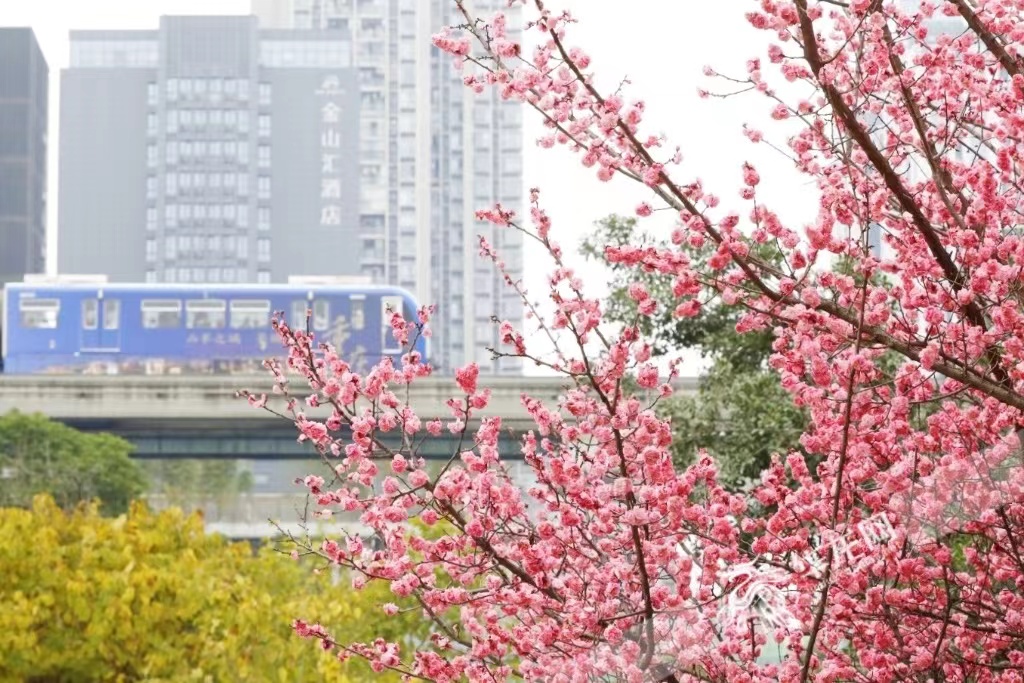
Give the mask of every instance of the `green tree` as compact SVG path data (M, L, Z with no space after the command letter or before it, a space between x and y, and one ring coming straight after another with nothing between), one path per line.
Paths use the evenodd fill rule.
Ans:
M651 317L638 316L635 302L628 295L630 283L641 282L658 302L673 301L671 277L608 263L603 250L605 245L620 246L643 244L655 247L672 246L638 229L636 219L612 215L597 222L595 232L582 243L581 252L586 258L603 263L610 271L611 292L607 307L608 318L621 324L636 325L653 345L653 353L660 356L695 349L711 366L701 378L696 395L680 395L662 403L662 411L672 418L675 435L673 447L677 463L688 464L699 448L704 448L718 460L725 481L738 488L757 476L769 462L771 454L800 447L798 441L807 417L793 402L767 364L773 339L770 330L739 334L734 327L744 310L716 299L704 307L700 315L692 318L676 318L671 308L664 307ZM779 256L768 246L759 257L776 262ZM710 252L698 251L690 255L697 260L708 259Z
M393 596L386 584L374 582L358 593L344 574L319 570L311 560L296 561L266 546L254 555L251 546L204 533L201 515L169 510L154 515L143 503L133 503L128 513L115 519L100 517L94 503L65 513L47 496L38 496L30 509L0 508L0 681L63 683L122 681L332 681L399 680L394 676L373 674L362 661L341 662L293 634L291 623L296 618L329 624L337 637L346 642L384 638L423 648L431 629L419 610L411 608L388 618L380 606L391 601L406 609L411 606Z
M0 505L27 507L37 493L48 492L62 508L69 509L81 502L99 499L106 514L118 514L127 510L129 503L145 490L145 479L140 468L130 457L132 447L130 443L113 435L84 433L39 415L28 415L13 411L0 417Z

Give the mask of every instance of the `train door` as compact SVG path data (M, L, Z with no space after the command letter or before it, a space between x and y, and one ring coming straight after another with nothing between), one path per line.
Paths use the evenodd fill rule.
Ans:
M401 296L388 295L381 297L380 313L381 317L381 351L382 355L388 355L401 353L402 349L392 332L391 323L392 318L395 313L403 313L403 300Z
M121 343L121 300L116 298L105 298L101 296L96 298L87 298L82 300L81 321L81 351L86 352L115 352L120 351Z

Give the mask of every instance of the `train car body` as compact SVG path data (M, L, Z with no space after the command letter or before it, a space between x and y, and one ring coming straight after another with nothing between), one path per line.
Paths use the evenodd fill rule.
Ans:
M282 356L283 349L269 323L274 312L282 312L289 324L305 327L307 311L311 311L308 323L318 341L331 342L354 367L364 370L389 355L397 364L402 352L391 333L389 311L400 311L408 319L416 314L417 304L407 291L393 287L362 285L196 285L96 283L77 284L9 283L3 291L2 350L5 374L180 374L247 373L258 371L264 358ZM426 358L426 340L418 340L418 349Z

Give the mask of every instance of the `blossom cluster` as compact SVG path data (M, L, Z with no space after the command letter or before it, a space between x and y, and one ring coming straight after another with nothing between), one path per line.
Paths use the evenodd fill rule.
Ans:
M913 9L892 0L760 0L746 18L772 38L764 59L752 58L739 78L772 118L801 126L782 141L748 125L745 135L755 145L771 140L818 189L818 215L811 225L787 225L772 208L754 165L738 166L735 200L725 201L698 178L681 178L680 151L644 129L645 103L596 89L588 53L567 43L575 19L538 1L512 3L540 44L531 52L511 39L506 14L480 19L457 0L466 22L438 34L434 45L451 55L469 88L528 104L548 126L541 147L566 146L603 181L626 178L648 187L652 197L634 210L642 220L664 209L678 216L670 247L609 246L607 260L668 278L674 298L657 302L639 282L627 291L640 317L666 310L690 318L722 303L746 309L736 331L772 330L771 368L810 421L798 444L777 456L750 493L725 490L708 456L681 470L671 460L672 425L658 416L657 404L672 393L635 326L612 329L552 238L553 227L534 191L528 225L502 206L481 208L477 218L530 235L551 256L550 299L555 311L541 328L564 342L553 359L537 357L514 321L499 321L502 353L526 358L564 375L567 389L556 403L521 398L535 426L517 446L538 483L522 492L503 463L501 419L482 415L490 399L474 364L457 371L447 420L423 420L402 391L431 370L414 351L360 374L310 334L276 323L288 355L284 364L268 363L302 438L313 443L331 469L332 481L313 476L304 482L320 507L357 513L376 538L375 547L350 534L308 549L349 571L357 585L383 580L438 625L433 641L412 651L400 643L343 643L336 632L303 624L296 629L339 653L426 680L806 681L811 680L1020 681L1024 675L1024 479L1019 431L1024 425L1024 189L1024 71L1020 59L1024 4L1018 0L923 2ZM755 595L736 584L737 569L753 563L780 576L786 619L763 619L759 629L731 618L729 605ZM834 541L865 524L885 524L886 537L850 562ZM451 456L434 468L421 456L423 438L456 440ZM392 321L402 344L429 329L426 309L416 321ZM863 236L880 230L887 252L874 254ZM800 84L804 97L792 99L776 89L779 83ZM495 249L481 239L481 254L503 268ZM768 644L782 651L778 664L762 661ZM959 22L956 31L938 31L938 20ZM304 387L292 390L287 373L298 373ZM324 419L307 416L306 409L327 409Z

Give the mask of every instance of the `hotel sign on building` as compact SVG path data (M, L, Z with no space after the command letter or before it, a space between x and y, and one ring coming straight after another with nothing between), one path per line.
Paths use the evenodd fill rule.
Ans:
M320 112L321 175L320 182L320 227L340 226L342 222L342 181L340 167L342 144L341 118L343 97L345 93L337 76L329 75L324 78L317 92L321 99Z

